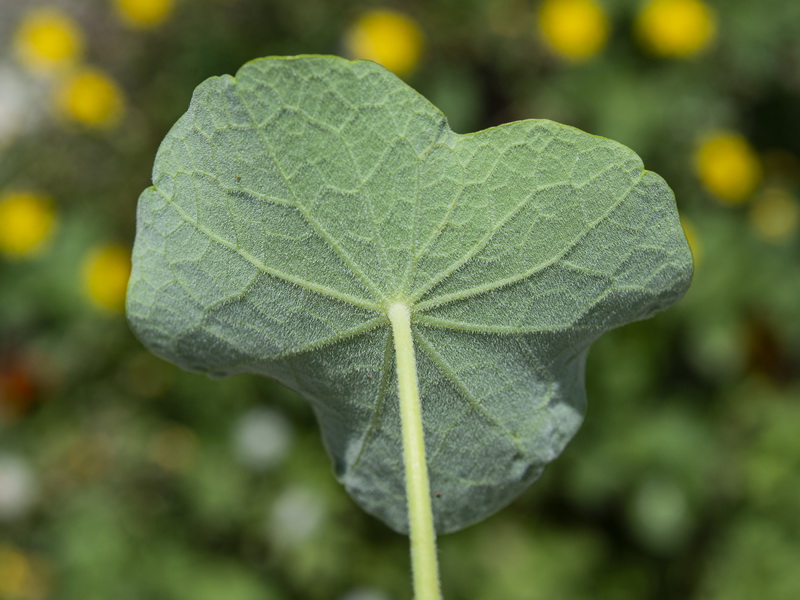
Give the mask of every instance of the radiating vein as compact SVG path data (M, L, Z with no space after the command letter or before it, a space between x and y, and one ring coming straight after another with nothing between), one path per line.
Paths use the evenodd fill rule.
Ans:
M370 331L388 323L388 319L384 316L379 316L352 328L341 332L338 332L328 337L313 342L304 346L290 349L277 355L264 357L274 359L282 359L310 352L334 345Z
M469 323L452 319L439 318L424 314L416 314L414 318L415 322L428 326L456 331L492 334L502 334L512 335L566 331L576 331L580 330L595 331L597 327L587 326L577 326L572 324L548 327L537 326L531 327L501 324L481 324Z
M233 251L262 272L268 275L282 280L317 294L361 308L375 312L382 312L382 307L377 303L362 299L329 287L309 281L268 266L248 252L202 225L188 215L182 208L163 192L154 186L153 187L180 216L186 222L215 242Z
M531 277L556 264L565 256L576 247L578 243L596 228L600 223L611 215L627 198L631 192L639 183L644 176L644 169L641 174L627 190L596 220L581 230L577 236L565 246L563 250L548 260L538 264L529 270L508 277L432 298L415 304L415 310L420 311L440 306L449 303L469 298L508 286ZM436 284L428 286L428 291L434 288ZM493 236L504 224L492 232ZM459 268L465 265L467 261L463 261ZM439 277L439 283L446 277ZM454 272L449 270L448 276Z
M551 188L565 185L561 181L560 183L541 186L535 189L505 215L497 224L493 229L491 229L479 240L458 260L445 269L430 281L426 283L424 287L413 294L412 301L414 302L423 297L451 275L463 267L488 245L493 238L500 232L505 225L528 205L534 196L541 192Z
M258 124L246 100L239 94L240 101L245 111L249 117L273 163L283 179L287 189L292 196L295 209L302 215L313 229L339 257L366 288L372 293L376 300L383 299L383 294L376 284L358 266L349 254L344 251L328 232L324 230L319 223L296 197L292 191L289 178L277 160L276 154L268 141L264 131ZM237 81L237 91L239 90Z
M352 461L350 468L353 472L356 470L363 457L370 438L377 429L380 422L381 414L388 390L392 372L393 362L393 339L389 329L387 327L387 332L386 343L384 351L382 368L378 394L367 430L363 434L358 452Z
M485 409L480 401L472 393L449 364L426 338L419 329L414 328L414 339L420 348L431 360L439 370L454 386L474 411L480 414L504 432L511 441L521 456L528 456L527 452L520 443L519 438Z

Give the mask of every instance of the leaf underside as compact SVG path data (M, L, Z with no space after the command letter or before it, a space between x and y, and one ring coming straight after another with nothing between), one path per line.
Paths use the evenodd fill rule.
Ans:
M588 347L602 332L665 308L684 294L693 266L670 189L659 176L644 170L640 158L620 144L545 120L521 121L467 135L452 133L443 114L399 79L375 63L311 56L261 59L247 64L236 75L211 78L197 88L188 111L164 139L155 161L153 185L141 194L127 312L134 331L153 352L188 369L219 375L255 373L276 379L304 396L314 408L338 478L362 507L399 531L408 531L394 352L386 307L397 300L411 307L435 522L438 532L458 530L493 513L519 495L561 451L577 429L585 411L584 364Z

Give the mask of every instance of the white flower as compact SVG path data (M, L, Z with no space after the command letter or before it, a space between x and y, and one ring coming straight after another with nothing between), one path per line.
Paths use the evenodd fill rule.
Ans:
M286 458L291 446L293 435L291 423L278 411L262 407L258 407L248 411L239 418L234 427L234 450L237 457L243 464L255 470L266 470L280 465Z
M27 461L20 457L4 453L0 458L0 521L11 521L21 517L29 510L35 499L37 487L34 474Z
M340 597L340 600L390 600L389 596L384 591L374 588L359 587L361 588L355 588L350 590Z
M326 513L326 507L324 502L315 491L307 487L293 487L282 493L275 501L268 516L267 529L267 536L280 546L287 547L295 546L302 543L312 537L322 524Z

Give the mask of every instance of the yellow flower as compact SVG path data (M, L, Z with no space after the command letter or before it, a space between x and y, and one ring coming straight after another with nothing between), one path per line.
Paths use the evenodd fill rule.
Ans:
M50 583L52 567L42 558L36 555L28 554L16 547L3 542L0 546L0 598L10 600L40 600L51 597Z
M576 62L584 61L599 52L606 44L610 30L609 19L595 0L544 0L538 9L538 28L545 41L552 51L563 58Z
M55 8L41 8L29 12L23 19L15 35L14 42L15 51L20 61L31 71L48 72L70 66L79 60L83 52L84 40L79 26L66 14Z
M754 151L745 138L736 133L722 131L706 136L701 142L694 156L694 165L703 186L725 204L737 204L746 200L761 181L762 171L760 163Z
M372 60L401 76L409 75L418 64L422 52L423 42L422 32L415 22L403 14L389 10L374 10L365 13L351 26L345 37L346 52L352 58Z
M32 192L21 191L7 193L0 196L0 253L12 257L23 257L35 254L41 250L52 235L56 224L55 213L51 201L48 197Z
M750 222L758 234L768 241L775 243L781 243L789 240L796 231L800 222L800 204L786 188L776 186L767 188L756 198L750 211Z
M634 26L637 37L643 46L657 56L672 58L681 58L691 56L704 48L714 39L716 32L716 17L711 8L700 0L651 0L641 10L637 16Z
M0 546L0 598L20 598L25 597L30 586L30 583L34 575L32 567L30 562L26 556L15 548L7 545Z
M111 312L121 312L124 308L126 292L131 269L130 254L128 249L119 245L105 245L93 249L86 257L83 263L82 274L84 291L95 306L103 310Z
M86 67L78 70L69 77L62 81L56 93L56 101L61 113L69 119L90 127L104 128L114 125L122 116L124 105L122 92L115 82L103 72L97 69Z
M114 0L115 6L120 19L125 23L131 27L141 29L147 29L156 27L163 23L171 14L173 10L174 4L173 0Z
M680 222L691 251L695 265L696 266L699 264L702 254L701 246L694 225L685 218L681 217Z

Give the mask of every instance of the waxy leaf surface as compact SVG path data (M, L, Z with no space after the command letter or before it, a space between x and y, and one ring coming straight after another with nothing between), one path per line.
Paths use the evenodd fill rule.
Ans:
M393 344L385 308L394 301L410 305L436 530L455 531L496 511L519 495L561 451L578 427L585 411L584 366L588 346L604 331L650 315L677 300L688 286L693 265L669 188L632 151L612 141L544 120L521 121L467 135L452 133L443 114L395 76L375 64L328 57L265 58L245 65L236 75L209 79L197 88L189 109L165 138L155 161L153 185L141 195L127 312L133 329L151 350L185 368L219 375L254 373L274 378L303 395L314 407L337 476L360 505L398 531L407 531L402 445Z

